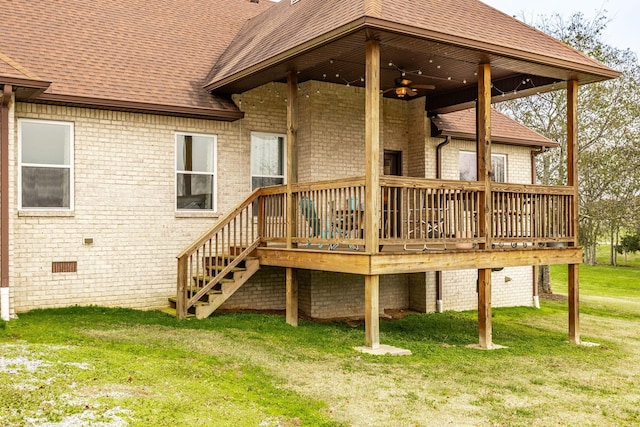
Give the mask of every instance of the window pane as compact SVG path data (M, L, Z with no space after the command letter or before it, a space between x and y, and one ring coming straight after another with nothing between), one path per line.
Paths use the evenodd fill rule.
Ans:
M22 153L22 163L61 165L70 165L70 136L71 126L67 124L39 122L30 122L26 121L21 123Z
M502 155L492 156L491 164L492 163L493 176L492 180L496 182L506 182L506 157Z
M177 209L187 209L191 210L198 209L204 209L213 210L213 202L214 176L210 175L199 175L178 173L177 178Z
M252 177L252 190L254 190L259 187L262 187L274 185L279 185L284 183L284 179L282 178L264 177Z
M284 176L283 156L284 144L284 138L276 135L259 135L253 134L251 149L252 174L257 175Z
M70 170L66 168L48 168L32 167L22 166L22 207L31 208L47 207L60 208L70 207Z
M459 160L460 180L471 181L477 181L477 171L476 156L474 152L460 151L459 156Z
M182 171L189 171L206 172L215 173L215 157L214 155L215 145L213 136L185 135L177 135L177 170Z

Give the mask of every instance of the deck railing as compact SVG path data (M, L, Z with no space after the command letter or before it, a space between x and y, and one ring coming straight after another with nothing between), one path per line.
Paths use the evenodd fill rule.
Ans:
M260 244L261 240L255 217L255 207L254 203L262 193L262 189L257 189L247 199L222 218L191 245L178 255L178 272L176 306L176 311L179 318L185 318L188 309L220 282L250 253Z
M475 244L490 242L495 246L513 247L575 242L576 231L573 227L572 206L575 201L572 187L555 187L496 183L492 185L490 239L486 238L480 223L479 209L484 198L484 185L478 182L425 179L385 176L380 179L380 222L377 227L380 245L402 245L405 250L418 249L472 248ZM288 237L287 204L289 199L286 186L275 186L257 190L213 226L178 256L178 292L176 304L178 315L183 318L188 309L217 284L259 245L271 242L285 243ZM365 183L363 177L320 182L292 184L291 202L293 206L291 241L299 247L325 247L332 250L341 244L355 250L365 243Z
M487 241L479 222L478 212L484 192L484 184L473 181L441 180L383 176L380 181L380 195L381 205L379 231L380 245L399 244L412 248L416 245L426 248L456 247L463 248ZM522 244L523 246L556 242L572 242L575 237L571 217L573 198L573 188L515 184L493 183L492 191L490 240L498 246ZM364 244L365 222L364 177L338 180L294 184L292 198L294 209L292 242L306 246L343 244L355 246ZM286 213L286 186L266 187L258 199L261 237L265 242L284 242L287 234Z

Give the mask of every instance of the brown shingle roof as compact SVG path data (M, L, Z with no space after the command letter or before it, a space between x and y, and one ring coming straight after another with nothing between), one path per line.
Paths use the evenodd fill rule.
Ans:
M131 102L140 107L176 106L185 111L202 112L206 115L217 110L238 112L230 100L212 96L202 88L204 80L213 64L247 20L268 8L272 4L264 0L258 4L245 0L93 0L89 2L81 0L0 1L0 16L11 16L9 30L6 26L0 41L0 52L18 63L40 78L53 83L41 98L76 101L86 98L99 105L103 99L115 105L122 102ZM0 60L0 76L9 76L17 70Z
M497 110L492 109L491 116L491 141L496 142L514 145L553 147L559 145L547 138L510 118ZM476 130L476 109L467 109L446 114L442 114L432 118L432 122L437 129L436 134L446 136L462 139L475 140Z
M555 39L477 0L425 0L417 1L395 0L301 0L294 4L284 0L245 26L216 64L210 76L208 87L214 87L216 83L280 55L285 56L295 54L296 48L306 43L319 44L330 39L334 31L345 34L368 25L377 28L396 31L403 31L424 38L516 58L523 58L540 63L593 73L607 78L616 77L615 72Z

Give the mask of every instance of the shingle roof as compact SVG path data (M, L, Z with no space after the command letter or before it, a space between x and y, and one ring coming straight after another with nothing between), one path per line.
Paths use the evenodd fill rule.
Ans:
M246 21L272 5L267 1L253 3L248 0L56 0L0 1L0 15L10 18L0 40L0 52L24 67L40 78L53 83L41 98L48 99L102 99L113 103L132 102L139 106L150 105L163 105L176 106L189 111L238 111L230 100L212 96L202 88L204 80L214 63ZM0 60L0 77L16 74L15 68Z
M555 39L477 0L418 0L414 1L398 0L300 0L294 4L285 0L263 13L245 26L216 64L210 76L209 86L244 70L280 55L284 56L303 44L330 38L332 31L348 32L365 24L383 29L401 30L427 39L519 58L532 58L543 63L601 74L607 78L615 77L615 72Z
M533 146L554 147L558 145L557 143L521 124L500 112L492 108L491 115L491 138L493 142L515 145ZM476 130L476 109L467 109L450 113L439 115L431 119L437 130L436 134L462 139L475 140Z

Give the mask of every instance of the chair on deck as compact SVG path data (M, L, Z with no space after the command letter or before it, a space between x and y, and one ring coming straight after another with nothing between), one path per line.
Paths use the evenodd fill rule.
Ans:
M316 237L329 239L335 237L336 235L344 237L345 233L341 225L328 219L323 220L318 215L313 200L308 197L302 197L300 203L301 214L305 218L310 229L310 233L309 237L313 238ZM338 243L330 243L327 249L332 250L336 249L339 245ZM349 245L350 249L358 250L358 245ZM322 248L325 244L319 243L317 248ZM311 243L307 243L307 247L311 247Z

